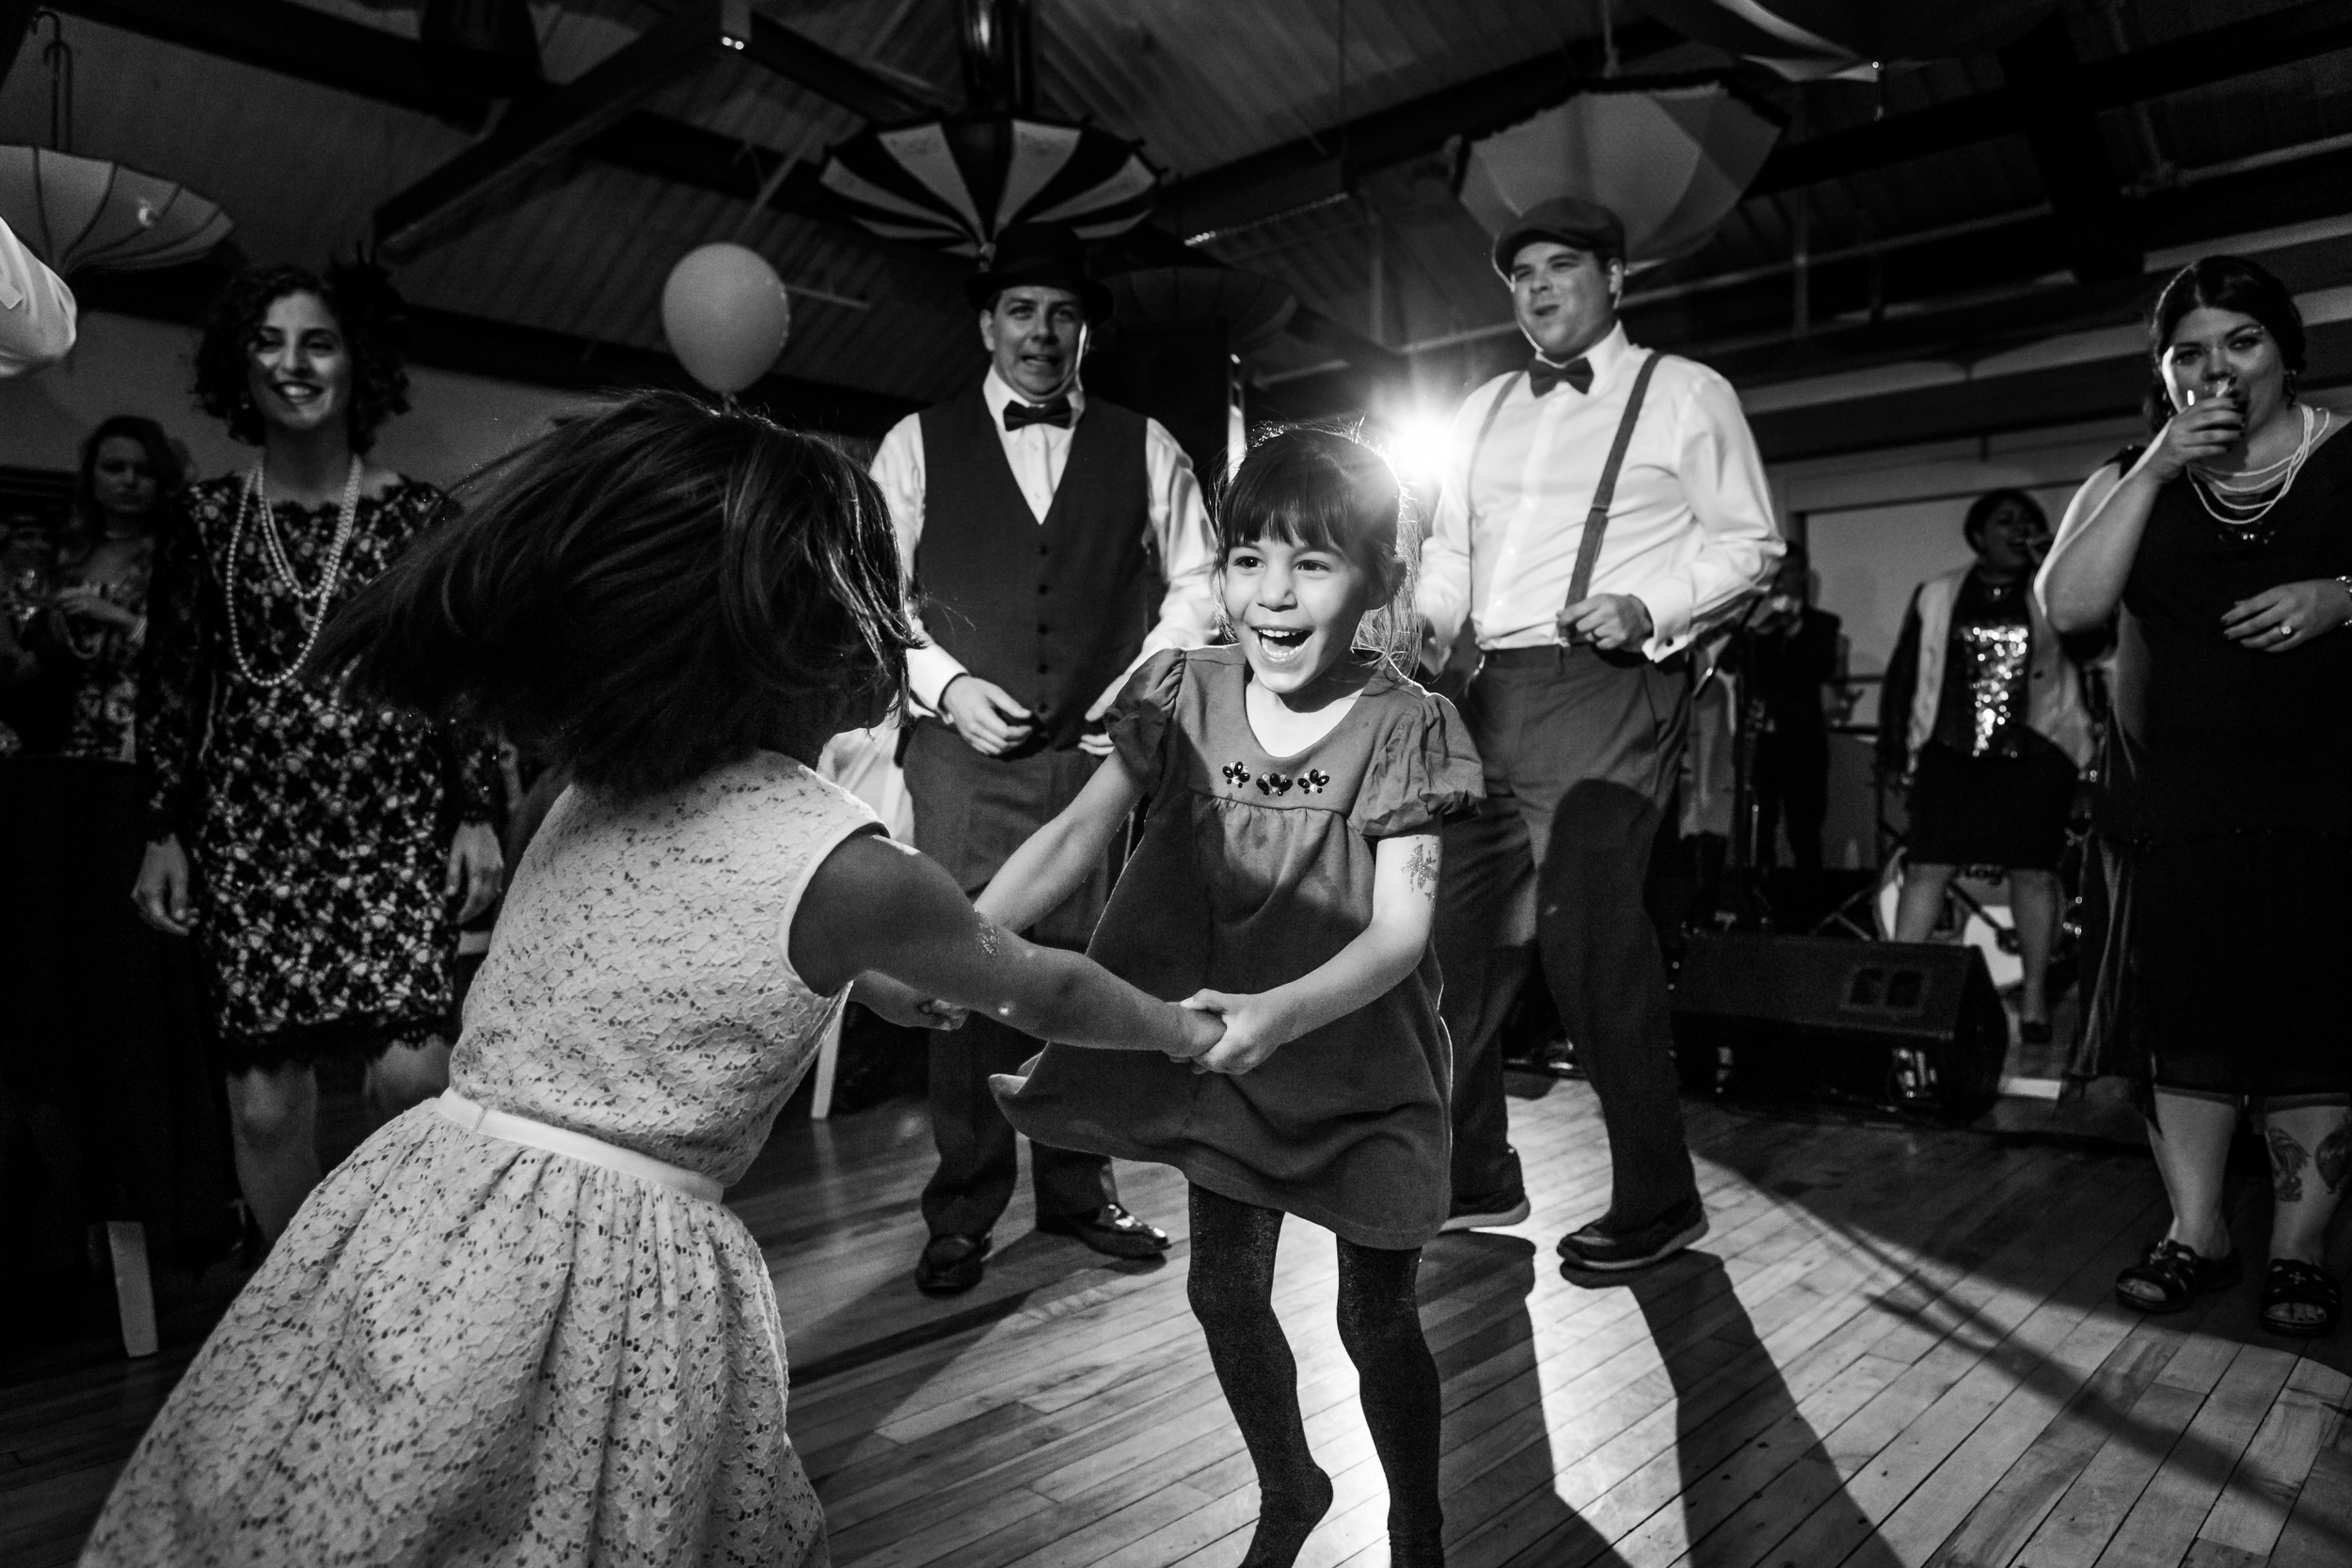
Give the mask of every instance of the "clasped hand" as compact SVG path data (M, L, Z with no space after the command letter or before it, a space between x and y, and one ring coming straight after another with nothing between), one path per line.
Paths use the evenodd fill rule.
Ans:
M1171 1058L1190 1061L1195 1071L1238 1076L1258 1068L1294 1036L1283 1009L1263 994L1238 995L1202 989L1179 1005L1189 1010L1216 1015L1223 1022L1223 1035L1208 1049L1198 1056Z

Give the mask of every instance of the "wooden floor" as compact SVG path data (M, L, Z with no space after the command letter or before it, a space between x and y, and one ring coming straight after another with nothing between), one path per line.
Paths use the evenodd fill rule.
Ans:
M1714 1229L1696 1251L1631 1283L1563 1278L1550 1243L1604 1201L1607 1156L1588 1089L1534 1082L1511 1110L1537 1213L1517 1230L1440 1238L1426 1253L1422 1319L1444 1377L1448 1560L1459 1568L1499 1564L1814 1568L1834 1564L2341 1567L2352 1561L2352 1388L2341 1341L2299 1354L2256 1328L2251 1281L2201 1313L2152 1321L2111 1305L2110 1281L2163 1221L2150 1163L2114 1148L1957 1132L1766 1119L1693 1106L1691 1129ZM1109 1265L1073 1243L1030 1233L1025 1193L997 1232L1005 1244L981 1291L940 1304L910 1283L930 1145L920 1108L901 1101L825 1125L787 1120L731 1201L760 1239L776 1275L794 1366L790 1428L826 1505L838 1565L1229 1567L1241 1559L1256 1502L1251 1472L1185 1306L1183 1186L1168 1171L1121 1166L1127 1200L1181 1238L1166 1265ZM110 1480L188 1352L51 1371L0 1388L0 1563L68 1562ZM1385 1493L1332 1323L1334 1257L1328 1234L1294 1221L1285 1235L1277 1300L1297 1350L1309 1435L1339 1495L1302 1563L1382 1564ZM2239 1243L2260 1257L2261 1197L2241 1204Z

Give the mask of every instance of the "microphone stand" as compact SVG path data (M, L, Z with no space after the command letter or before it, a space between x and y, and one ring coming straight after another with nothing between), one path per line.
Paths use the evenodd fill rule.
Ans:
M1756 649L1758 630L1755 613L1766 601L1759 599L1748 607L1732 625L1730 650L1741 689L1732 710L1734 779L1732 829L1725 876L1727 929L1770 932L1775 924L1757 864L1756 829L1759 813L1755 787L1757 745L1771 720L1760 689Z

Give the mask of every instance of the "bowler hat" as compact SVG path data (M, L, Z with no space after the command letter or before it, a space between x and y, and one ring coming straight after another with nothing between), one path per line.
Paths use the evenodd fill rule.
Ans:
M1625 238L1622 221L1610 208L1580 198L1568 197L1548 199L1530 207L1498 235L1492 253L1494 269L1506 280L1510 277L1513 261L1521 247L1536 240L1548 240L1589 252L1604 261L1625 259Z
M1079 297L1088 323L1099 323L1111 317L1114 303L1109 289L1087 276L1082 245L1074 230L1061 224L1025 223L1009 226L998 234L990 264L965 280L965 296L976 309L987 310L997 294L1008 289L1026 285L1066 289Z

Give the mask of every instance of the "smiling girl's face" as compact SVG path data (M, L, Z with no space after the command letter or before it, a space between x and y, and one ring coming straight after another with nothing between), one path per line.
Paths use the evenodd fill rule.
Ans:
M1220 569L1222 601L1256 679L1277 697L1291 698L1306 691L1349 656L1359 624L1374 603L1378 588L1363 566L1338 550L1265 536L1229 547Z
M312 293L295 292L272 301L247 346L248 386L265 424L294 434L306 434L347 418L354 378L354 361L340 325L325 302Z

